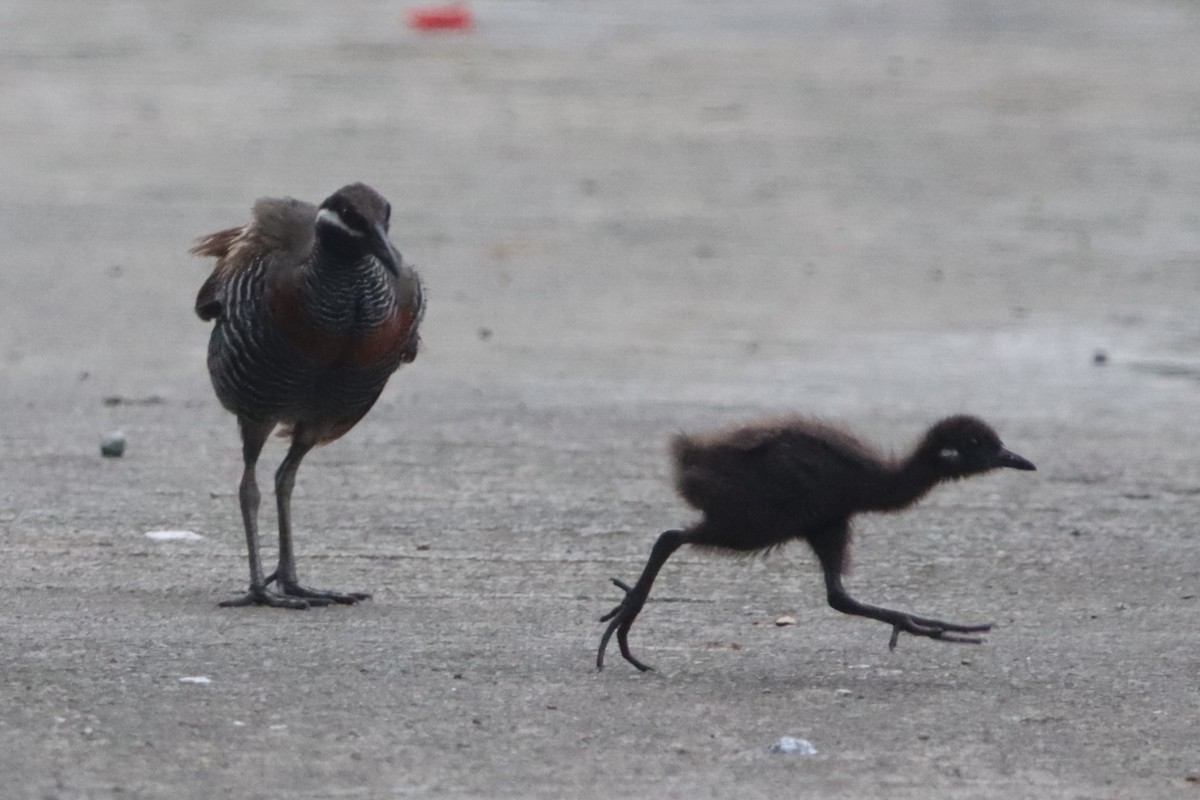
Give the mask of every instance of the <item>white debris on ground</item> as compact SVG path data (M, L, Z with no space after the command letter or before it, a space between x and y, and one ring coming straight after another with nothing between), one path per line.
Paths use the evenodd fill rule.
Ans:
M155 530L146 532L144 535L151 540L162 542L171 541L201 541L204 537L192 531L184 530Z
M784 736L769 747L769 753L776 754L815 755L817 751L813 744L805 739L788 736Z

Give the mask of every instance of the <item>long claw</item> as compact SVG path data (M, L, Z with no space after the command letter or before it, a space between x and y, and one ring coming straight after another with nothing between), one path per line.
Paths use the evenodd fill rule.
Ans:
M981 637L957 635L963 633L987 632L992 628L992 624L964 625L927 618L912 616L906 616L894 623L888 645L890 652L895 650L901 631L916 636L921 636L949 643L968 644L980 644L984 641Z
M605 652L609 641L617 626L619 621L614 620L606 629L602 637L597 654L596 665L598 671L603 670ZM613 615L611 614L600 620L603 621Z
M941 633L941 634L931 637L944 642L963 644L981 644L985 641L981 637L967 636L960 636L948 633Z
M628 644L627 638L630 627L640 611L644 602L629 603L634 589L619 579L613 578L612 583L627 593L625 599L611 611L601 617L599 621L609 623L603 635L597 652L596 665L598 671L603 670L605 651L615 631L621 655L641 672L652 671L651 667L643 663L633 656Z
M304 599L287 596L267 591L264 585L261 589L253 587L246 593L240 597L230 599L219 603L219 607L242 607L256 605L297 610L307 610L313 603Z
M653 668L634 657L630 650L627 639L629 625L618 626L617 633L618 645L624 658L641 672L653 671Z
M602 616L598 621L605 622L616 616L624 606L624 603L617 606L611 611ZM627 596L632 591L631 587L619 579L612 577L611 582L619 588L626 592ZM608 636L605 636L606 643ZM610 630L609 635L612 635Z
M907 615L908 619L916 625L948 631L965 633L988 632L993 626L991 623L970 625L953 623L935 619L912 615Z
M310 589L290 581L280 581L280 593L288 597L300 598L312 605L325 606L323 605L339 604L352 605L364 600L370 599L371 594L360 592L342 592Z
M371 594L362 592L341 592L309 589L291 581L278 581L278 570L265 577L261 591L251 590L244 596L219 603L223 607L234 607L252 605L264 605L284 608L301 609L339 604L351 605L370 598ZM279 592L268 591L266 587L277 580L279 584Z

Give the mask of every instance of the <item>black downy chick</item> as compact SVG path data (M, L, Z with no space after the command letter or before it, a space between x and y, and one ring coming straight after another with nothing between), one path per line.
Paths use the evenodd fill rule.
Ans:
M606 647L614 631L623 657L641 671L651 669L630 653L627 634L643 607L659 570L674 551L685 544L736 552L763 551L797 539L808 541L823 569L829 605L841 612L880 620L893 627L889 648L894 648L900 632L951 642L980 643L980 637L964 635L989 631L991 624L962 625L862 603L849 595L841 582L847 567L851 516L865 511L895 512L911 506L939 482L978 475L1000 467L1034 471L1033 463L1007 450L989 425L971 416L953 416L934 424L907 458L886 458L846 432L811 419L796 417L759 422L708 435L676 437L671 444L678 493L703 514L701 520L685 530L668 530L659 536L639 581L632 587L615 578L612 582L627 593L623 601L599 621L609 621L597 654L597 669L602 669Z

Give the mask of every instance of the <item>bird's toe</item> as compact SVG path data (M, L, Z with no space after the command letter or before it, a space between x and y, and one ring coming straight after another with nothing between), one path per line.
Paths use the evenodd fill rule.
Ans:
M252 588L242 596L219 602L219 607L242 607L255 605L296 610L304 610L310 607L310 602L300 598L286 596L268 591L264 588Z
M337 604L352 605L371 598L370 593L360 592L343 592L328 590L321 590L304 587L293 581L280 581L280 592L288 597L299 599L310 605L323 606Z

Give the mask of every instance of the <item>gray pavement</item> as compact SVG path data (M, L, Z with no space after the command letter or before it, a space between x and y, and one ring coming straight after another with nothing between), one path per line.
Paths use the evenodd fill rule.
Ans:
M1188 2L787 3L476 2L477 29L459 36L406 31L401 3L14 1L0 3L0 454L0 773L3 798L515 797L1144 798L1200 796L1200 427L1200 270L1200 9ZM215 606L244 588L246 569L235 495L240 460L234 422L213 399L202 360L208 332L190 308L209 265L185 254L193 237L242 221L259 194L320 198L349 180L367 180L393 202L393 237L430 286L424 350L353 433L307 459L295 493L300 576L315 585L375 592L365 605L300 613ZM751 560L682 551L668 565L631 639L656 672L642 676L612 654L603 674L592 668L601 615L619 599L609 577L636 578L656 533L691 519L671 490L664 444L671 434L794 409L842 421L884 446L902 450L935 418L964 410L984 416L1039 472L988 476L939 489L914 511L859 523L850 589L866 600L998 626L979 647L905 639L889 654L886 627L828 610L816 567L803 545ZM770 755L767 748L784 734L811 740L817 756ZM99 438L117 428L129 437L123 459L100 459ZM198 542L154 542L145 532L190 529ZM283 449L274 443L264 457L264 482Z

